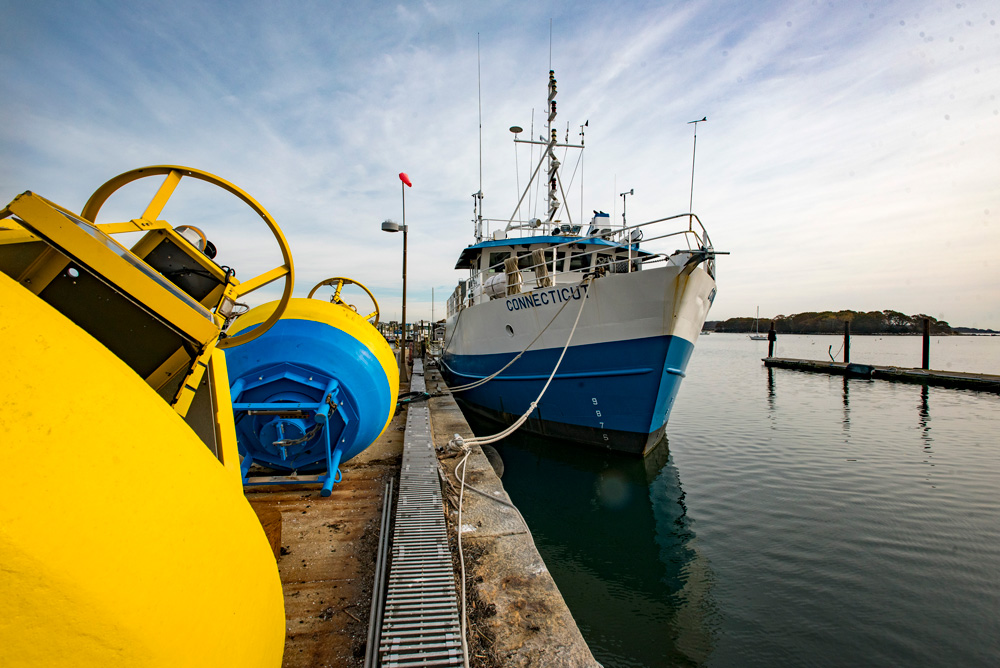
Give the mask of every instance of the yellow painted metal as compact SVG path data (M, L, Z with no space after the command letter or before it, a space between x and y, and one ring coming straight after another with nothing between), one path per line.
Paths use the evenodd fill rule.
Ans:
M159 390L177 375L179 371L189 366L191 358L190 352L186 349L181 347L172 355L168 358L151 374L145 378L146 382L155 390Z
M370 321L373 326L378 326L380 312L378 303L372 292L363 284L355 280L344 277L333 277L320 282L313 287L306 298L312 298L319 288L328 285L335 285L335 291L333 296L330 301L335 304L347 307L347 305L341 297L341 292L346 283L356 285L362 289L370 298L374 306L375 310L364 317L364 319Z
M0 454L6 462L31 462L31 472L8 477L0 489L0 666L144 667L208 666L275 667L281 665L285 628L281 582L268 542L232 471L233 461L219 462L174 411L126 365L69 320L8 277L0 273L0 350L4 351L4 381L0 385ZM225 374L222 356L213 355L209 373L219 378ZM78 391L78 379L87 379L87 392ZM165 460L175 474L163 473Z
M216 349L216 340L213 339L193 361L174 398L171 405L179 415L186 416L196 393L208 367L209 360Z
M349 308L316 299L305 299L297 298L291 300L282 319L293 319L310 320L323 323L340 330L353 337L371 351L385 372L389 382L391 397L398 397L399 383L399 374L395 356L387 341L367 319ZM230 329L238 332L264 322L277 303L272 302L256 307L238 319ZM387 428L395 412L391 409L381 433Z
M99 187L85 205L81 215L94 222L102 206L115 191L133 181L150 176L165 175L165 179L140 220L152 225L182 177L186 176L207 182L222 188L242 200L256 212L268 226L278 243L283 259L282 265L246 282L248 286L242 288L234 282L226 288L223 297L235 301L240 297L280 278L285 278L284 289L278 305L269 320L253 331L241 336L229 336L222 339L217 345L224 349L250 341L267 331L278 319L291 298L294 279L294 267L287 241L274 219L255 199L235 185L210 173L187 167L172 165L156 165L132 170L119 175Z
M132 232L143 232L155 229L165 229L171 227L169 222L163 220L151 221L140 219L133 219L131 220L122 222L97 224L97 227L107 234L114 234Z
M134 299L162 317L190 338L204 343L217 337L221 322L200 304L139 260L129 262L123 258L131 253L111 238L86 227L91 223L32 193L23 193L7 207L22 220L28 221L60 249L70 252L75 258L101 275L109 282L130 294ZM37 282L47 283L46 279L51 280L50 272L40 272L36 275L21 276L21 283L27 287ZM150 280L153 274L161 278Z
M8 216L12 214L6 206L0 213L0 246L13 243L23 243L37 240L37 237Z
M64 254L52 247L47 247L18 277L19 283L37 295L55 279L61 272L65 270L70 261Z
M231 477L233 485L242 493L243 487L235 426L225 352L216 348L209 359L207 377L212 387L213 416L219 441L217 457Z

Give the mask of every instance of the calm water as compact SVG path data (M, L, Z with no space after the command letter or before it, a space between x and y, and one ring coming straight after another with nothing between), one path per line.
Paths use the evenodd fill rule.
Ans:
M503 483L531 525L534 538L596 657L606 666L997 666L1000 657L1000 395L765 369L760 361L768 345L739 335L716 334L700 338L661 448L645 461L567 448L524 438L499 444L506 468ZM941 337L932 344L931 367L1000 373L1000 337ZM852 361L919 367L919 337L854 337ZM786 336L779 338L778 355L822 359L840 347L842 336Z

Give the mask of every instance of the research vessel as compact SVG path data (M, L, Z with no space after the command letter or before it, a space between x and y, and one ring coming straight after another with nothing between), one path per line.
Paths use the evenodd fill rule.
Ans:
M522 140L520 127L511 127L516 144L527 144L538 150L537 166L509 220L486 220L482 214L482 190L475 193L474 242L461 251L455 269L468 271L449 298L441 370L463 410L504 425L522 422L522 428L543 436L643 455L661 439L696 342L716 294L716 252L700 219L691 211L637 224L612 224L609 214L596 210L588 224L574 221L566 200L556 149L584 150L583 125L579 142L559 141L553 122L556 116L556 78L549 72L546 135ZM528 218L520 215L521 205L540 177L546 192L544 216Z

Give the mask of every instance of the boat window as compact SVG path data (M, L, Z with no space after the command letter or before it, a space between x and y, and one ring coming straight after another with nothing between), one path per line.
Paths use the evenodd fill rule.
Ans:
M534 265L531 252L529 251L522 251L517 253L518 264L518 268L522 270L531 270Z
M589 268L591 263L591 254L585 250L580 251L574 251L570 261L569 271L580 271Z
M488 265L485 269L489 274L498 273L502 273L504 270L503 262L510 257L510 251L504 251L502 252L491 252L489 256L489 261Z
M564 271L564 261L567 255L566 251L558 251L556 259L556 267L555 271L558 272ZM547 261L551 261L552 255L552 251L546 251L546 257Z

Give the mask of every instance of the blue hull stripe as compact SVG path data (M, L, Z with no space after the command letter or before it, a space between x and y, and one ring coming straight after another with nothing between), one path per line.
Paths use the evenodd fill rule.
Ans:
M590 378L616 376L625 376L645 374L654 371L651 367L632 369L618 369L599 372L557 373L554 379L581 378ZM551 368L548 373L535 375L523 375L517 376L502 374L493 379L497 381L528 380L547 380L551 374ZM453 369L449 369L454 376L472 381L481 380L486 377L461 373Z
M693 343L679 337L662 336L569 347L557 374L533 416L549 423L558 423L591 429L602 442L603 431L651 434L660 429L668 418L693 349ZM522 415L541 390L562 352L562 348L527 352L497 378L477 388L457 394L464 401L494 413ZM446 352L443 357L443 374L450 385L458 385L493 374L515 357L514 353L475 355L456 355ZM614 447L613 443L598 442L602 445Z

